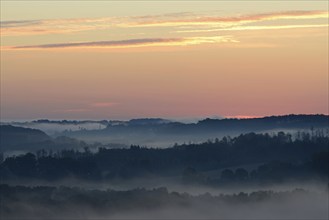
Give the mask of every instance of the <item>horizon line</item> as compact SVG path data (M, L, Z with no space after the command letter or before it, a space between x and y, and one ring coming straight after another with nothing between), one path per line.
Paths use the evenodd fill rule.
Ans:
M108 121L108 122L113 121L120 121L127 122L132 120L145 119L150 119L150 120L154 119L167 120L173 122L196 121L200 121L208 119L215 120L236 119L243 120L254 119L258 119L272 117L296 116L325 116L329 117L329 114L318 113L310 114L305 114L307 113L296 114L292 113L290 114L269 115L259 116L239 115L233 116L214 116L192 117L179 117L173 118L159 117L138 117L123 119L92 119L84 118L78 119L56 118L57 119L45 118L23 119L0 119L0 123L7 123L16 122L20 123L29 122L35 122L44 120L48 120L49 122L64 121L72 122L74 121L78 122L89 121L93 122Z

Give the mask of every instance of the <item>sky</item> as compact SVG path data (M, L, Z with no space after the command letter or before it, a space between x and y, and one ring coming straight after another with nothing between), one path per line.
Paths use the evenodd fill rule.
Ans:
M27 120L43 118L56 119L123 119L154 117L170 118L239 117L255 117L290 114L328 114L328 1L305 0L283 1L102 1L15 1L1 0L1 113L1 120Z

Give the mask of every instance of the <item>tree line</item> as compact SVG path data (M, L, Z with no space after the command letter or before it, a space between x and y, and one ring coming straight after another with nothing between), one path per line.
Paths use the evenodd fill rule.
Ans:
M329 140L328 136L301 134L301 138L292 139L290 134L280 132L276 135L249 133L240 135L234 138L226 137L199 144L185 144L163 149L151 148L146 148L139 146L132 146L127 149L113 149L99 148L97 152L91 152L87 146L84 151L70 150L63 150L55 152L43 150L18 156L6 157L0 165L0 173L2 180L23 178L30 179L57 180L72 177L88 180L125 179L150 175L156 176L181 175L183 179L197 182L206 179L208 183L212 182L217 183L219 178L221 183L228 181L244 181L252 179L274 179L278 180L291 176L307 176L306 174L315 174L328 175L328 148ZM200 173L218 169L224 169L218 178L200 177ZM234 170L224 168L244 166L250 164L262 164L253 171L248 171L242 168Z

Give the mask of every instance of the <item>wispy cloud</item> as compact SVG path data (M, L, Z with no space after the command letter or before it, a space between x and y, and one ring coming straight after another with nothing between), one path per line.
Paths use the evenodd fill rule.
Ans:
M73 108L71 109L57 110L53 111L55 112L59 112L72 113L83 112L87 112L91 111L90 109L80 108Z
M152 19L152 20L156 19L160 19L177 18L191 16L196 16L196 14L191 12L178 12L177 13L173 13L159 14L153 15L137 16L130 17L133 19Z
M15 49L34 49L65 48L73 48L100 47L115 47L136 46L141 46L153 44L165 44L175 42L180 42L184 39L180 38L169 38L165 39L159 38L146 38L144 39L130 39L126 40L110 41L97 41L89 42L69 43L47 44L38 45L24 46L17 46L12 48Z
M0 22L1 32L1 36L9 36L32 35L57 34L71 33L76 32L94 30L101 30L108 29L112 27L123 27L125 23L129 23L133 21L144 21L168 19L190 16L195 14L188 12L181 12L179 13L174 13L155 15L135 16L113 17L86 18L53 19L33 20L25 20L3 21Z
M20 20L16 21L1 21L1 29L12 28L22 27L27 26L39 25L43 23L42 22L41 20Z
M2 46L0 50L31 50L77 48L122 48L145 47L176 46L180 46L215 43L238 43L237 36L233 38L233 32L238 31L269 30L307 28L324 28L329 26L323 19L310 23L309 19L328 18L328 11L286 11L282 12L278 12L246 15L230 16L225 17L221 16L205 16L187 12L157 15L92 18L59 19L37 20L1 21L1 36L39 35L42 34L65 34L75 32L88 31L88 36L97 33L96 30L113 30L113 36L116 33L122 33L122 28L132 29L127 31L126 38L130 34L135 36L131 39L95 41L90 40L80 41L66 41L58 43L50 43L30 45L24 45ZM287 21L284 25L259 23L262 21L275 20L282 20L280 19L301 20L299 23ZM150 38L137 38L136 33L150 34ZM218 32L227 31L227 36L220 36ZM202 37L192 33L204 33ZM143 27L136 31L135 27ZM152 36L156 36L160 33L161 34L159 38ZM115 38L120 39L120 35ZM166 27L160 30L161 27Z
M222 16L218 17L217 16L205 17L206 16L187 19L168 20L152 21L145 21L128 23L121 25L132 27L138 27L142 26L146 27L159 26L172 26L195 25L218 25L222 26L243 24L261 21L269 20L292 19L307 19L324 18L328 18L328 11L288 11L284 12L280 12L257 14L239 16L223 17Z
M213 37L201 37L179 38L151 38L133 39L114 41L97 41L89 42L67 43L50 44L32 45L23 46L3 47L2 49L12 50L19 49L45 49L68 48L129 48L134 47L157 46L180 46L200 44L209 43L232 42L239 42L235 40L230 36L215 36Z
M110 27L115 25L115 23L120 22L119 18L106 17L104 18L85 18L63 19L59 19L37 20L5 21L1 21L1 36L12 36L29 35L52 34L59 34L77 32L92 30L97 30L110 28Z
M284 12L278 12L258 14L244 15L224 17L222 16L205 16L186 12L160 15L154 15L122 17L85 18L63 19L33 20L5 21L1 21L1 36L8 36L31 35L50 34L58 34L96 30L104 30L116 27L126 28L133 27L165 27L194 26L211 26L224 27L233 26L267 20L294 19L305 19L328 18L328 11L286 11Z
M270 30L287 29L306 28L315 28L328 27L329 25L327 24L312 24L308 25L278 25L262 26L256 25L258 26L237 26L224 28L198 29L186 30L182 30L174 31L177 33L196 33L209 32L228 31L234 31L253 30Z

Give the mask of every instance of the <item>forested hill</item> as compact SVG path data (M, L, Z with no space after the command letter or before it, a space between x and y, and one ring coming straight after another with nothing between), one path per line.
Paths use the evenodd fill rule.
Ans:
M265 168L267 173L279 168L279 173L285 173L289 171L289 175L303 174L310 168L317 166L321 169L327 169L323 164L328 164L327 156L321 157L325 159L315 160L313 165L309 163L313 156L324 151L324 155L328 155L328 137L321 135L316 135L312 136L307 133L302 133L300 139L291 140L291 135L281 132L272 137L267 134L258 134L252 133L241 135L235 138L226 138L200 144L180 145L167 149L142 148L138 146L131 146L130 149L110 149L100 148L97 153L93 153L85 149L85 153L72 150L66 150L55 152L38 151L36 154L29 153L25 155L13 157L9 157L0 165L0 172L3 179L18 178L57 179L72 177L97 180L101 179L124 178L129 178L147 175L176 175L181 174L186 168L194 168L191 170L205 171L219 169L236 166L242 166L250 164L268 163L272 161L280 161L285 164L272 169Z
M197 125L204 127L209 127L221 129L253 129L257 130L276 129L286 129L301 128L308 129L314 127L327 127L328 129L329 123L329 115L285 115L283 116L273 116L260 118L240 119L206 119L198 122Z
M111 130L123 128L130 129L141 128L145 127L147 130L151 127L160 129L157 131L165 131L170 133L181 132L196 131L219 130L257 130L280 129L309 129L313 127L320 128L327 127L328 129L329 123L329 115L285 115L283 116L273 116L260 118L238 119L234 118L218 119L212 119L208 118L201 120L196 123L187 123L175 122L167 120L161 119L155 119L157 120L151 118L147 119L133 119L127 122L118 123L112 124L110 122L105 130Z
M51 138L41 130L27 128L11 126L12 125L1 125L0 128L0 148L8 147L12 147L18 145L29 144L33 144L38 143L49 140Z

